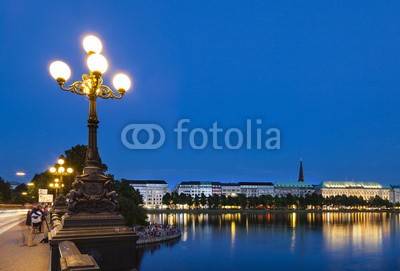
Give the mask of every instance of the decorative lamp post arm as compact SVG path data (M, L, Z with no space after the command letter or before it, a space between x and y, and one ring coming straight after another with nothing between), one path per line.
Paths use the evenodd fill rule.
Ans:
M126 91L120 90L118 91L118 95L109 87L105 85L101 85L98 89L97 96L104 99L114 98L115 99L121 99L123 96L125 92Z

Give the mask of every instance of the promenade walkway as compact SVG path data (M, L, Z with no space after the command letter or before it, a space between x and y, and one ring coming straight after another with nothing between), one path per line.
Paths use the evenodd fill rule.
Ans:
M20 230L18 223L25 220L26 212L10 217L5 217L0 214L0 271L48 271L50 263L50 250L48 244L38 243L43 239L43 234L37 234L34 240L39 245L34 247L29 247L25 246L21 247L19 246Z

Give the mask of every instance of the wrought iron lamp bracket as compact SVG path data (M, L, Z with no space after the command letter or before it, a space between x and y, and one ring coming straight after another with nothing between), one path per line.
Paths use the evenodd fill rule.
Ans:
M94 96L94 98L99 97L103 99L121 99L126 91L123 90L119 90L116 92L106 85L103 85L103 80L100 74L91 73L90 75L86 74L82 74L82 80L75 82L69 86L65 87L65 80L61 79L57 80L61 89L65 91L69 91L76 94L81 95L86 95L89 99Z

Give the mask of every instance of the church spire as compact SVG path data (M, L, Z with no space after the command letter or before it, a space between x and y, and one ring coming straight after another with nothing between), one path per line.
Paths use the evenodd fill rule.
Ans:
M304 182L304 176L303 172L302 159L300 159L300 164L299 177L298 182Z

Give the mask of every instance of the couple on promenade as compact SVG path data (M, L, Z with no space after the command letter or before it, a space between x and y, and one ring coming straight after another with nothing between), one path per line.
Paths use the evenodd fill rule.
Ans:
M41 226L44 221L47 225L46 217L47 209L42 206L33 206L33 208L28 211L27 215L26 220L21 222L20 225L21 230L21 234L19 242L19 246L26 246L30 247L37 246L37 243L34 243L34 238L36 234L41 232L41 228L43 228L43 232L46 237L48 228Z

